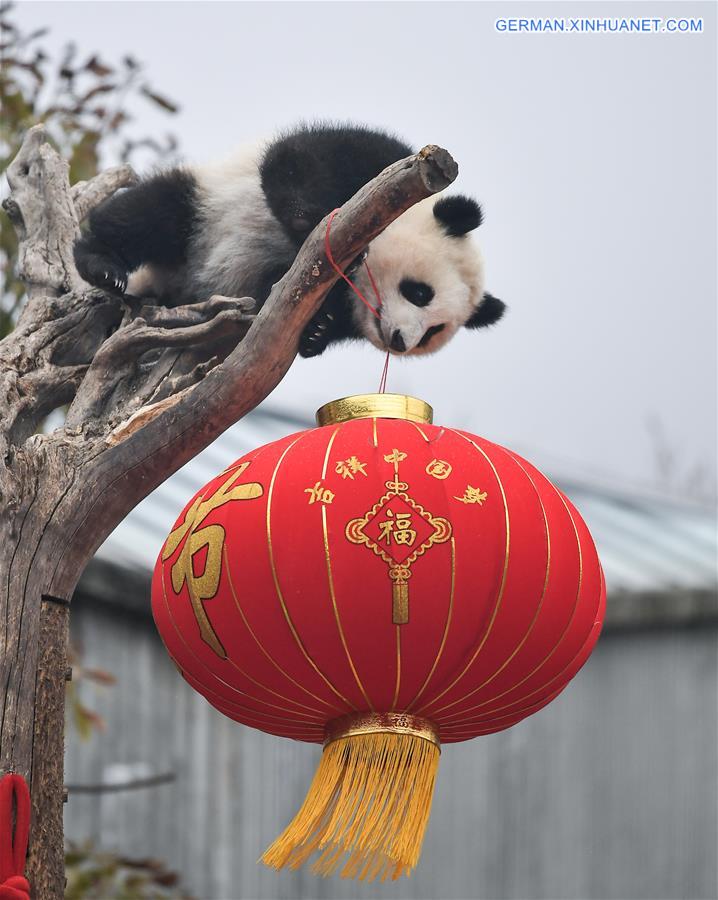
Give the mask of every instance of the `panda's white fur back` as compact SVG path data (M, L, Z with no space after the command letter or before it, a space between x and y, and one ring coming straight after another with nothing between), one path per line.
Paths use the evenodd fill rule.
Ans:
M230 158L217 163L187 168L197 183L197 225L191 237L186 265L169 271L157 266L144 266L131 275L127 290L138 295L172 295L176 302L192 302L215 293L238 297L257 296L262 274L270 267L284 266L288 269L296 253L291 241L269 208L260 182L259 165L265 144L260 142L239 148Z
M269 267L285 262L288 269L296 252L290 239L269 208L260 182L259 165L264 149L263 142L244 147L224 162L199 168L195 172L200 196L199 213L202 224L191 248L190 267L194 273L194 290L196 295L211 286L216 292L234 296L256 296L260 276Z

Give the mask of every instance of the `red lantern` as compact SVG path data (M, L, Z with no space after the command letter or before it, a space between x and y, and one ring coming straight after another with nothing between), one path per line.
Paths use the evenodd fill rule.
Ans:
M245 455L202 489L183 511L162 550L153 579L153 613L166 647L185 679L222 712L241 723L284 737L325 744L322 762L301 811L263 858L268 865L296 867L317 851L315 871L327 875L341 864L347 877L399 877L416 865L430 806L440 745L506 729L556 698L587 659L599 635L606 600L602 571L589 531L570 501L529 463L503 447L459 430L431 425L431 408L421 401L399 395L381 394L349 398L324 406L317 415L321 427L290 436Z

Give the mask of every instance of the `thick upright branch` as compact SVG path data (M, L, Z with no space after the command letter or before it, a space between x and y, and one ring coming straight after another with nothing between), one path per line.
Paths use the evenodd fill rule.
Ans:
M82 290L83 284L74 267L72 249L73 243L79 232L77 216L72 202L68 180L69 165L47 144L43 126L35 126L28 133L19 153L7 170L7 177L13 195L3 204L19 236L19 274L27 285L28 299L27 311L32 309L34 299L51 291L58 295L74 289Z

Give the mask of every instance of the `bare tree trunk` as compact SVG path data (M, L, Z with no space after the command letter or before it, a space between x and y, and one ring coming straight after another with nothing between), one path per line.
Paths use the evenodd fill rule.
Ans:
M20 237L20 273L27 285L27 301L13 333L0 342L0 504L0 774L14 770L30 780L33 808L29 874L36 898L59 900L64 894L63 799L64 694L69 601L80 574L98 546L140 500L272 392L294 359L300 334L337 278L324 256L322 223L308 238L290 270L257 314L252 299L215 297L189 306L133 308L117 296L86 288L74 268L71 249L82 218L97 203L135 178L128 167L111 170L70 189L66 164L47 142L41 125L29 130L20 152L6 172L13 193L4 205ZM333 254L345 267L381 230L408 207L448 185L457 175L457 166L447 152L431 145L416 155L391 166L347 202L332 224ZM69 403L65 425L49 434L36 433L49 412ZM152 365L143 365L143 354L155 352Z
M29 847L28 875L36 897L55 897L58 887L64 886L64 843L63 839L64 709L69 623L69 606L46 600L41 605L37 672L35 686L35 716L33 734L32 783L32 798L33 839Z

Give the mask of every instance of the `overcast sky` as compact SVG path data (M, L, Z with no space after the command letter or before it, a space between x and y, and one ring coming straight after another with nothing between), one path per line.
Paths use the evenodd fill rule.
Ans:
M437 421L462 426L518 450L554 473L580 473L631 485L657 483L656 448L647 421L660 421L666 444L678 454L671 492L682 493L694 467L704 466L714 484L716 449L716 66L714 3L460 3L20 2L16 15L23 27L51 25L50 45L70 41L111 61L129 52L147 64L151 85L182 103L181 113L173 118L139 105L136 134L177 133L185 159L198 162L225 156L234 146L303 119L340 117L392 129L417 147L435 142L449 149L461 166L456 188L481 200L486 222L477 233L486 256L489 290L506 301L511 311L496 329L463 334L436 356L413 361L392 360L388 389L418 395L434 405ZM317 360L298 360L269 402L308 415L330 398L377 389L383 358L373 347L338 347ZM703 34L517 34L496 32L497 17L651 16L703 18Z

